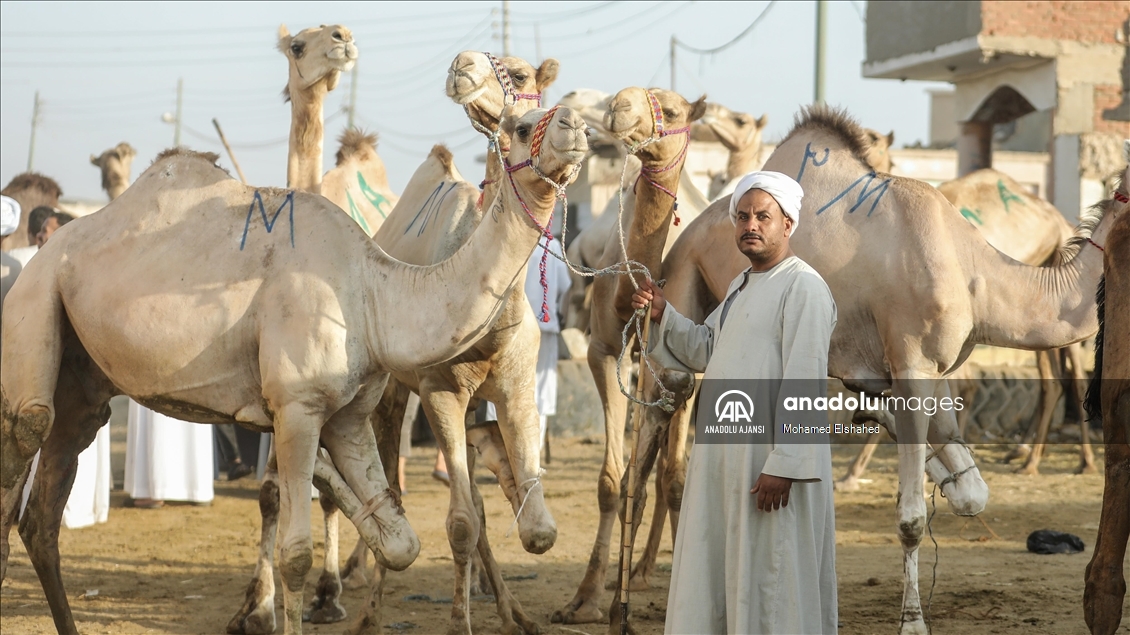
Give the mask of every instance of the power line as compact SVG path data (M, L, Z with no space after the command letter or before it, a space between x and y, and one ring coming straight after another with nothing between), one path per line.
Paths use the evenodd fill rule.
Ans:
M229 56L214 58L196 58L175 60L152 60L142 59L116 62L102 61L67 62L53 61L31 61L10 63L6 61L0 63L0 68L97 68L120 67L153 67L176 66L199 66L225 64L231 65L235 62ZM240 58L238 62L257 61L267 61L268 56L248 56ZM277 59L276 55L268 57L272 59Z
M752 32L757 25L769 12L776 3L776 0L772 0L753 21L749 26L731 40L717 47L706 49L690 46L675 38L676 45L687 51L702 54L715 54L723 51L735 44L747 35Z
M591 28L579 33L570 33L559 35L543 36L543 40L550 41L574 40L615 29L654 12L657 7L668 3L662 2L657 5L652 6L616 21ZM692 2L688 0L669 13L664 15L662 19L669 17L680 10L689 6ZM522 36L514 38L530 42L534 40L534 36ZM635 28L635 32L643 32L647 27Z

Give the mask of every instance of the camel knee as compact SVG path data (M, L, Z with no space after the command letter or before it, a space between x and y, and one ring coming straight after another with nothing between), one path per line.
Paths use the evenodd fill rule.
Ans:
M3 430L0 439L0 485L5 491L14 487L22 480L30 462L45 440L49 431L53 413L49 407L41 405L30 406L19 412L10 410L5 399L3 404L2 421Z
M276 481L271 479L265 479L259 493L259 504L261 515L265 523L268 519L277 520L280 508L280 489Z
M452 508L446 523L446 527L450 545L453 555L457 562L468 562L472 553L477 545L480 530L476 514L463 512Z
M280 573L284 584L289 591L297 591L302 589L307 574L313 566L313 549L311 540L307 539L284 545L280 550Z
M917 549L920 544L925 531L925 527L926 521L925 516L914 516L914 517L900 521L898 527L898 537L905 551L909 551Z
M598 501L600 512L603 514L615 512L619 509L621 489L620 482L607 472L602 472L598 482Z

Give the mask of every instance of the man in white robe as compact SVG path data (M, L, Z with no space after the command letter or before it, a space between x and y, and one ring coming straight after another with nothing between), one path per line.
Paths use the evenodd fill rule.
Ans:
M210 503L214 496L213 470L213 442L211 426L177 420L140 405L131 399L129 403L125 476L124 488L136 506L146 508L161 507L166 500L185 501L200 504Z
M831 457L828 443L697 443L690 459L674 552L665 633L679 635L721 633L791 635L836 633L838 620ZM775 438L780 438L781 422L785 418L783 380L819 380L821 395L826 381L829 343L837 311L829 289L817 272L793 254L787 242L798 223L802 188L792 179L777 172L755 172L743 178L735 189L730 208L738 247L752 265L731 283L725 301L699 326L666 304L658 287L648 280L632 299L636 309L652 303L651 320L659 322L658 336L653 335L656 353L714 380L755 380L774 386L771 406L756 408L754 423L767 423Z

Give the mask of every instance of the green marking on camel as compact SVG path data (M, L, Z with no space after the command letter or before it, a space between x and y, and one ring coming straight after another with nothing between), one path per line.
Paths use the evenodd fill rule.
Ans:
M360 171L357 174L358 182L361 190L372 206L381 214L382 218L387 218L388 211L392 209L385 210L392 207L387 198L374 190L368 185Z
M369 235L372 233L365 219L361 214L351 195L347 189L346 193L349 206L349 213L352 219Z
M1009 190L1005 185L1002 180L998 179L998 192L1007 212L1009 212L1009 201L1020 201L1023 205L1023 199Z
M972 223L979 225L983 225L984 224L980 217L982 212L981 211L962 207L960 211L963 217L964 217Z

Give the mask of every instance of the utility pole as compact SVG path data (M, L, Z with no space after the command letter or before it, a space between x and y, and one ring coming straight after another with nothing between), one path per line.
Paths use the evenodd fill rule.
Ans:
M174 147L180 147L181 143L181 130L182 116L183 94L183 78L178 78L177 87L177 97L175 114Z
M358 71L357 63L355 62L351 72L350 98L349 99L347 129L354 129L354 121L356 106Z
M504 56L511 56L510 20L510 4L509 0L502 0L502 26L503 52Z
M814 103L820 104L825 102L825 93L824 89L825 79L825 63L827 24L827 0L817 0L816 15L815 73Z
M543 60L541 49L540 40L540 23L535 23L534 27L535 45L535 51L536 55L537 63L539 67Z
M670 40L670 88L672 92L676 92L676 49L677 41L676 37L673 33Z
M27 167L27 171L31 172L33 168L33 163L36 139L36 133L39 120L39 112L41 103L38 90L35 93L32 117Z

